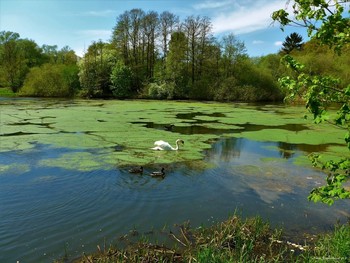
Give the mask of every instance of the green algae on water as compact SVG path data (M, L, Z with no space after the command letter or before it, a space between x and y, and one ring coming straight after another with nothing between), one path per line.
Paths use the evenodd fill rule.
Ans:
M214 103L167 101L150 101L146 100L138 101L101 101L77 100L73 101L47 100L22 100L2 102L1 109L0 152L20 151L22 152L35 150L38 144L45 145L51 149L65 149L72 151L58 156L44 157L38 162L42 166L81 170L108 169L123 165L144 165L167 164L179 162L203 162L202 168L208 164L204 160L205 150L211 148L211 142L223 136L248 138L252 140L293 144L318 145L328 145L324 154L330 156L341 156L345 152L343 131L326 125L316 125L303 118L304 109L300 107L289 107L269 105L258 107L247 104ZM159 152L151 150L155 140L164 140L175 146L175 139L184 139L185 145L176 152ZM283 129L287 125L303 125L303 129L296 131ZM170 131L160 128L169 124L175 125L174 131ZM146 123L158 124L147 128ZM199 129L192 129L193 125L197 125ZM0 171L9 170L3 167ZM250 131L247 127L254 127Z

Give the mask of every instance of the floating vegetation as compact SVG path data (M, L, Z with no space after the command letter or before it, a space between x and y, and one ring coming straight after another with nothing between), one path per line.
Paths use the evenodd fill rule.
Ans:
M5 164L5 165L0 163L0 177L2 173L8 173L14 175L20 175L26 172L30 171L30 169L29 165L25 164Z
M326 154L331 156L335 155L339 156L345 153L345 147L340 147L343 143L343 133L335 128L322 125L313 125L307 120L303 119L304 109L296 107L268 106L259 107L241 104L161 101L90 101L80 100L72 101L28 100L23 99L14 101L2 101L0 139L0 152L19 151L26 151L34 148L35 144L39 142L51 148L61 148L72 149L73 153L44 159L40 162L41 166L56 166L69 169L89 170L94 169L104 169L113 165L129 165L164 164L176 162L199 161L204 160L204 150L211 147L210 141L223 136L247 138L253 140L293 144L326 145ZM170 142L180 138L186 141L185 146L178 153L156 153L150 150L154 141L162 139ZM96 150L95 154L83 153L91 150ZM163 127L173 123L171 130ZM327 132L327 136L321 136L323 132Z

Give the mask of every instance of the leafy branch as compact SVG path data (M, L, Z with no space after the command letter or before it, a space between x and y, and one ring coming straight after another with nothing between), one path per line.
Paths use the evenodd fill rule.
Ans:
M294 72L295 76L286 76L278 80L281 87L287 91L287 95L286 100L295 100L297 96L305 101L306 107L313 115L314 123L320 123L326 121L338 126L346 130L344 141L349 151L350 149L350 84L341 87L341 79L330 76L326 76L312 75L305 70L305 66L297 61L291 55L287 55L282 58L282 62ZM326 45L334 50L340 56L343 48L348 46L350 42L350 19L343 17L344 12L344 8L349 1L301 0L295 0L292 6L294 19L290 18L290 14L286 10L282 9L274 12L272 15L273 20L280 23L282 29L287 25L297 25L306 27L308 34L311 38L317 39L320 43ZM336 160L324 161L319 154L312 154L310 157L313 165L327 171L326 185L313 189L308 197L309 200L316 202L321 202L331 205L338 199L350 199L350 191L345 188L344 184L350 180L350 160L349 156ZM331 104L338 106L337 115L330 120L328 109ZM289 5L291 1L287 1L287 6Z

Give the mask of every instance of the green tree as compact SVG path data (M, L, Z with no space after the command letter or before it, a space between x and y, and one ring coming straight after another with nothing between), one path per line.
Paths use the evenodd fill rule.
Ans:
M57 56L58 58L57 62L60 63L68 65L70 64L73 65L77 63L77 56L73 50L68 46L64 46L62 49L57 52Z
M295 32L293 33L292 33L288 36L287 36L285 40L282 44L282 51L288 54L292 51L295 50L301 50L303 43L303 39L301 35Z
M112 67L115 65L117 57L116 58L115 52L111 49L109 44L100 41L96 42L93 42L88 48L87 52L82 59L78 62L79 68L79 76L81 88L81 96L90 98L93 97L108 97L112 95L110 88L111 84L110 79L110 75L112 71Z
M171 39L169 45L169 52L166 61L166 81L174 84L174 98L188 98L188 91L187 87L189 78L189 75L187 69L187 54L186 56L187 48L187 40L185 34L182 32L175 32L171 35Z
M6 81L6 85L10 86L13 92L17 92L17 91L21 84L20 78L21 74L21 64L23 61L21 58L20 50L18 45L18 41L20 37L18 33L7 31L0 31L0 44L1 48L0 50L1 60L0 60L2 71L4 75L3 79Z
M172 33L175 32L176 27L179 23L179 17L167 11L165 11L161 13L159 18L160 22L160 29L162 48L162 52L164 60L166 59L169 50L168 49L169 44Z
M14 92L18 91L18 90L22 85L27 74L30 68L42 65L45 61L41 48L32 40L25 39L21 39L18 33L11 32L7 31L2 31L0 34L0 79L1 85L6 86L10 86Z
M20 95L25 96L52 97L68 97L73 96L78 84L77 66L68 66L60 64L54 64L48 63L38 67L33 67L27 75L23 86L20 90Z
M133 93L137 93L141 88L144 83L148 82L149 79L153 77L156 58L156 38L158 34L157 30L159 21L157 13L152 11L146 14L142 9L133 9L129 11L126 11L117 18L117 23L113 30L112 39L112 45L123 60L124 64L132 70L134 78Z
M221 44L223 50L222 63L223 69L223 73L225 77L234 77L235 75L235 71L240 60L247 58L246 49L244 43L237 39L235 35L234 34L230 34L223 37Z
M194 17L195 16L191 16L186 18L183 24L183 25L188 43L187 54L187 59L191 74L191 82L192 86L193 86L196 79L196 73L198 69L197 57L199 50L199 43L201 35L202 19L200 16Z
M258 58L256 62L257 66L263 70L268 70L276 83L277 81L277 80L285 74L287 70L286 70L285 66L281 64L281 60L282 56L281 54L270 54L265 56Z
M305 100L306 106L313 115L315 123L319 123L331 117L327 116L328 104L335 103L339 105L336 118L329 121L345 130L345 143L350 151L350 83L342 83L340 79L332 76L322 75L313 75L306 70L305 66L297 61L290 54L284 57L285 64L296 72L296 77L288 76L280 79L281 86L289 90L289 98L292 99L299 95ZM350 22L349 18L344 16L346 6L350 14L349 1L333 1L319 0L315 1L303 0L295 0L292 6L294 18L290 17L288 12L283 9L275 11L272 15L273 20L280 22L282 28L287 25L293 24L305 27L310 37L331 48L340 56L344 48L348 46L350 42ZM328 171L325 185L312 190L308 199L317 202L321 201L330 205L336 200L350 198L350 192L344 188L344 183L349 181L350 175L350 158L348 152L347 156L338 160L323 161L318 154L313 155L312 160L313 164L322 168Z
M157 12L151 11L145 15L142 22L142 27L144 35L143 39L145 43L143 43L143 47L142 47L145 51L144 59L143 59L145 66L145 77L148 79L152 79L154 76L154 68L156 60L156 38L158 34L157 30L159 21Z
M39 66L45 63L45 60L43 55L42 50L37 44L37 43L32 40L24 39L19 39L18 43L17 43L21 53L21 57L24 61L24 64L28 69L37 66ZM27 74L27 69L26 72Z
M132 94L132 82L133 80L132 73L131 69L123 64L124 63L120 61L119 60L113 68L110 76L111 88L114 97L119 98L127 98L131 96Z
M46 63L50 63L54 64L57 63L58 59L58 46L56 45L46 45L45 43L42 47L43 53L46 59Z

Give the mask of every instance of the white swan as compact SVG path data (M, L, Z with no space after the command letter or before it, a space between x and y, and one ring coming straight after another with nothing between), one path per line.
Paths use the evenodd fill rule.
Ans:
M171 150L169 151L173 150L175 151L179 150L179 143L185 144L184 143L184 141L180 139L177 139L176 142L176 148L172 147L169 143L161 140L157 141L154 142L155 147L151 148L151 149L156 150Z

